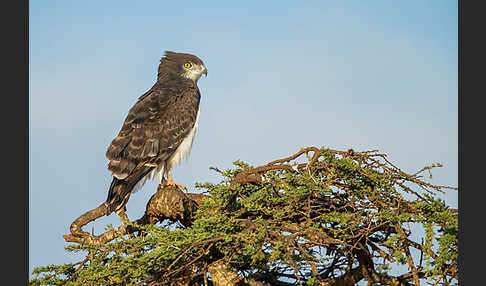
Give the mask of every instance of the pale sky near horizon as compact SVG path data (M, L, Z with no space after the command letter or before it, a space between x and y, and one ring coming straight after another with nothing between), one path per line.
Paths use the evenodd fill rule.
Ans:
M36 266L79 261L83 256L65 252L63 235L68 233L71 222L84 212L97 206L105 200L111 176L107 169L106 148L118 132L127 113L138 97L154 84L159 60L165 50L193 53L205 62L209 74L198 82L202 95L199 127L190 158L174 170L173 176L194 192L194 182L219 182L220 176L208 167L227 169L238 158L255 166L298 152L301 147L314 146L345 150L352 148L358 151L377 149L387 154L390 160L405 171L414 172L431 163L440 162L445 166L434 171L431 183L441 185L458 185L457 117L458 59L457 1L242 1L231 3L227 1L170 1L34 1L29 3L29 273ZM136 219L142 215L147 201L155 191L157 183L152 181L131 197L127 206L129 218ZM107 223L119 224L118 216L112 215L89 224L86 230L101 233ZM443 197L452 207L457 207L457 192L451 190Z

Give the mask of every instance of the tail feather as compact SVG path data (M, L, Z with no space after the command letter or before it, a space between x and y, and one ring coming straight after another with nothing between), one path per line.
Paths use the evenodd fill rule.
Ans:
M109 189L108 196L106 201L107 205L106 215L108 216L113 212L123 207L127 203L124 201L128 201L129 196L131 191L128 187L124 180L120 180L115 177L114 176Z
M108 194L106 202L107 203L106 216L110 215L112 212L117 211L125 206L135 185L149 173L155 167L146 167L136 171L125 179L119 179L114 176L109 188Z

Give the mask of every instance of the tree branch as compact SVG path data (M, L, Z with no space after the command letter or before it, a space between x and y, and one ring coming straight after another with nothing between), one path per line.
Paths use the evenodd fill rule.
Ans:
M191 219L194 212L197 208L207 196L202 194L188 194L184 193L174 186L159 185L156 193L148 201L144 215L134 223L141 225L152 224L168 219L174 221L179 221L186 227L191 225L192 221ZM103 203L96 208L88 211L80 216L71 224L70 228L71 234L62 235L67 242L74 242L84 244L89 244L102 245L116 238L126 234L131 234L139 229L129 224L125 224L96 236L82 230L82 227L91 222L106 214L106 203Z

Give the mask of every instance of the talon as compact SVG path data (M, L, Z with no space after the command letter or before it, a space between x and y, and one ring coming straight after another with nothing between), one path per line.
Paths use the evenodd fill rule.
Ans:
M167 180L165 181L165 185L174 186L175 186L182 190L187 192L187 188L183 184L173 181L172 178L170 169L168 169L167 174Z
M175 186L184 191L188 191L187 190L186 186L182 184L171 180L172 181L166 181L165 184L171 186Z

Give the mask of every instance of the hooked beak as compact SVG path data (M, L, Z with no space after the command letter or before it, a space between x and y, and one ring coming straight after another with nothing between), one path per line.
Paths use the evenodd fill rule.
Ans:
M204 74L207 78L207 68L205 67L203 67L203 71L202 74Z

